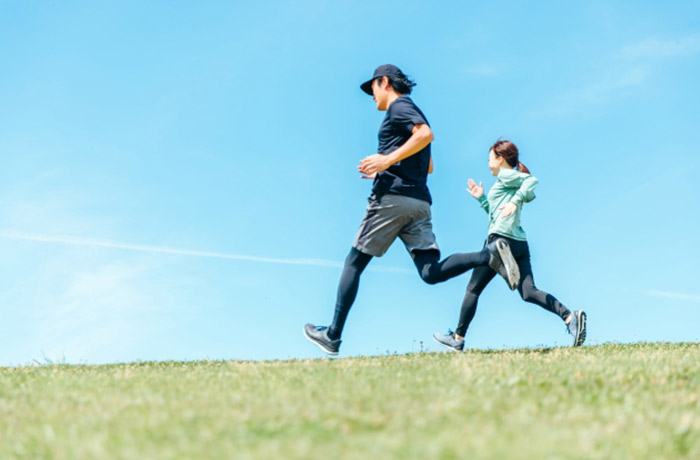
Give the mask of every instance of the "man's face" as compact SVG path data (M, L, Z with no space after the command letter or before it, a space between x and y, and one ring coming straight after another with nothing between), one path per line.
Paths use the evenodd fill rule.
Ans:
M389 92L387 88L388 84L389 86L388 81L386 77L382 77L374 80L372 84L373 98L379 111L386 111L388 107Z

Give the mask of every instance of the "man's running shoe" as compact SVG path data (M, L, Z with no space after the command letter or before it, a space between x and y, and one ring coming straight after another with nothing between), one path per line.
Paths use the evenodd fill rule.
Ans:
M454 351L462 352L464 348L464 340L456 341L454 337L454 332L449 329L447 334L435 333L433 336L434 340L439 344L444 346Z
M303 331L306 338L321 348L326 353L330 355L337 355L340 347L341 341L340 339L332 340L328 337L328 328L324 326L314 326L313 324L307 323L304 327Z
M572 317L571 321L568 323L567 328L568 332L573 336L573 347L580 346L584 343L586 336L586 313L581 310L577 310L571 313Z
M513 256L508 243L505 239L499 238L487 245L490 255L489 267L501 275L506 281L511 290L515 290L519 284L520 278L520 274L518 264Z

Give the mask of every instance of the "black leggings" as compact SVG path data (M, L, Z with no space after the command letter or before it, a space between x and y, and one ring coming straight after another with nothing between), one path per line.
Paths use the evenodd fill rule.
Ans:
M571 312L553 296L535 287L531 265L529 247L527 241L519 241L508 238L500 237L508 240L512 253L518 264L520 275L520 280L518 286L518 291L524 301L538 305L547 310L553 312L565 320ZM488 266L482 266L475 269L472 274L462 305L458 325L455 331L457 335L464 336L476 312L478 299L483 290L497 273ZM500 235L490 235L489 242Z
M440 253L436 250L414 250L412 254L414 263L422 280L429 284L435 284L459 275L475 267L488 266L490 256L488 250L485 248L479 252L454 254L439 262ZM358 292L360 276L371 260L372 256L361 252L353 247L345 261L339 284L334 317L329 329L329 338L334 339L340 338L349 312Z

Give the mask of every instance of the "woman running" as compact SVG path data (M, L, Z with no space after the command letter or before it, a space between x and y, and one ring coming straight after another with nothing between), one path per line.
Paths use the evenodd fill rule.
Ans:
M529 248L524 230L520 227L520 214L524 203L532 201L535 197L534 190L538 181L520 161L517 146L508 140L499 140L491 148L489 154L489 170L498 179L485 197L482 183L476 184L472 178L468 180L469 192L489 215L488 235L486 245L495 240L505 238L519 269L519 280L517 288L523 300L538 305L562 318L567 325L567 330L573 337L573 346L582 346L586 336L586 313L581 310L571 312L553 296L535 287L531 265ZM488 283L495 277L496 273L490 266L479 266L473 270L462 305L458 326L454 332L450 331L446 334L437 333L433 336L436 342L452 350L459 351L464 350L464 337L475 314L479 296Z

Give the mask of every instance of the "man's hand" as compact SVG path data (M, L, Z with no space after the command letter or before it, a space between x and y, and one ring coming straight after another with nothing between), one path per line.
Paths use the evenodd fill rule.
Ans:
M501 217L507 217L514 214L514 213L517 209L517 205L514 202L510 202L498 208L499 210L503 211L501 215Z
M368 176L375 174L378 172L383 171L389 168L392 164L387 156L379 154L375 154L366 157L360 162L360 166L358 166L358 171Z
M475 181L472 178L468 179L468 187L466 190L475 198L480 198L484 193L483 183L481 182L477 185Z
M363 174L361 177L361 179L365 179L374 180L376 177L377 173L373 173L373 174L366 175L368 174Z
M427 124L416 124L412 129L411 137L401 146L392 152L386 155L378 154L371 155L362 159L358 168L359 172L367 175L371 175L386 170L392 165L419 152L435 139L430 128Z

